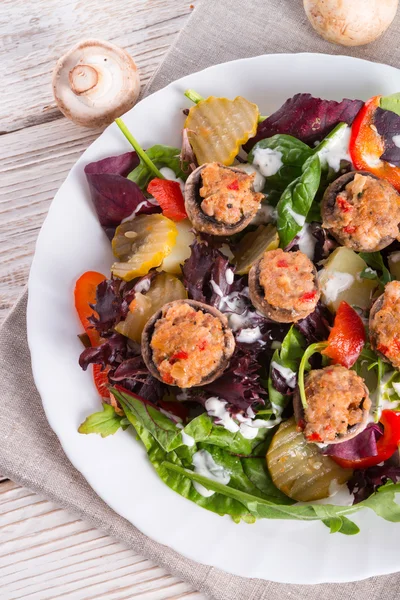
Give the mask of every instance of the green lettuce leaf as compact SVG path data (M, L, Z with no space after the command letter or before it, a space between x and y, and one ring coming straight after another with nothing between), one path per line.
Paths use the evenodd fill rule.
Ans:
M122 416L117 415L113 407L106 403L103 403L103 411L94 413L87 417L78 429L79 433L84 434L88 434L95 433L100 434L103 438L113 434L122 427L124 430L127 426Z
M168 167L174 171L176 177L186 180L188 174L181 170L180 149L163 145L155 145L146 150L145 152L157 168ZM139 165L128 175L128 179L134 182L145 192L149 183L154 178L154 174L142 160Z

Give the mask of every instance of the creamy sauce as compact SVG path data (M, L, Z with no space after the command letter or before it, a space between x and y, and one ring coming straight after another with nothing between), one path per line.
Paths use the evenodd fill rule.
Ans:
M297 379L297 374L289 368L281 365L275 361L271 361L271 368L272 368L279 372L280 374L284 379L289 388L295 388Z
M326 164L336 172L340 170L340 164L343 159L351 163L351 158L349 152L349 145L351 134L351 127L346 127L330 142L322 149L318 153L322 165L326 165Z
M139 282L135 285L135 291L136 293L140 293L149 291L151 283L151 279L149 278L147 278Z
M268 224L277 220L277 211L275 207L271 206L267 203L263 202L260 207L255 216L251 222L252 225Z
M265 177L269 177L276 174L283 165L282 158L282 153L278 151L273 150L269 148L263 148L257 147L253 153L253 163L259 170L261 174Z
M392 386L398 396L400 396L400 383L396 382L394 382L393 381Z
M184 181L180 178L177 178L174 171L171 168L167 167L163 167L159 169L160 173L165 177L165 179L178 182L181 188L182 193L184 193L185 185Z
M295 222L301 227L303 227L305 223L306 217L294 211L290 206L286 206L286 213L290 215Z
M311 234L311 228L309 224L305 224L301 231L299 233L300 238L298 243L299 249L302 252L312 260L314 257L315 247L317 239Z
M133 212L128 217L124 218L121 222L121 224L127 222L131 220L133 220L136 215L141 209L143 206L147 206L148 203L155 205L158 205L158 202L152 197L150 197L145 200L139 203Z
M343 273L338 271L334 271L329 274L327 280L321 283L321 292L323 300L327 304L335 301L340 293L346 290L351 287L354 282L354 278L351 274L347 273ZM323 270L319 273L326 275Z
M216 397L210 397L205 403L205 407L208 414L216 419L216 424L219 424L232 433L235 433L239 431L239 426L233 419L230 413L226 409L227 402Z
M225 274L226 280L228 284L229 285L233 284L234 278L234 274L232 270L228 268Z
M228 484L230 480L230 473L220 465L215 462L211 454L203 449L194 454L192 460L194 468L194 472L211 480L224 485ZM202 485L196 482L192 483L198 493L204 497L211 497L215 492L209 490Z
M400 135L396 135L392 137L392 140L396 147L400 148Z
M182 419L176 415L175 415L172 413L161 408L160 407L159 411L166 416L171 420L177 424L178 424L178 426L182 423Z
M195 443L195 439L191 436L183 431L181 431L182 441L185 446L192 447Z
M262 192L265 184L265 177L261 173L254 165L247 163L242 163L234 166L241 170L242 170L248 174L256 174L253 184L253 188L255 192Z
M297 505L302 505L319 504L317 505L331 504L341 506L352 506L354 499L354 495L350 493L347 484L339 484L335 479L331 481L329 488L329 497L318 500L314 500L309 502L298 502Z
M257 341L262 341L262 333L259 326L258 327L242 329L237 337L236 336L236 341L242 343L249 343L247 344L253 343Z

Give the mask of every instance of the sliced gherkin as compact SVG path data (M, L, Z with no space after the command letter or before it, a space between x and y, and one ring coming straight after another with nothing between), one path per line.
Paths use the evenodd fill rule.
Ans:
M130 306L129 312L125 320L117 324L115 328L117 332L137 342L141 342L141 335L144 327L149 318L154 314L165 304L174 300L187 299L187 293L186 289L180 280L173 275L166 273L160 273L154 278L148 291L146 294L136 293L135 297Z
M236 263L236 272L241 275L246 274L250 271L251 266L263 257L264 252L276 249L279 247L279 236L275 227L269 224L268 226L261 225L255 230L244 235L239 244L234 254L234 259Z
M313 501L329 497L334 491L336 487L348 481L352 475L352 470L343 468L338 465L328 456L323 455L315 444L307 442L302 432L298 432L294 416L280 425L273 438L267 453L267 465L272 479L277 488L291 498L298 501Z
M178 233L176 225L173 221L160 214L140 215L132 220L122 223L117 229L112 242L112 248L115 256L121 261L113 264L111 270L114 275L126 281L142 276L147 274L151 268L158 267L174 247Z
M258 106L239 96L232 100L212 96L199 102L190 109L185 124L188 134L188 138L195 154L199 165L210 162L217 162L228 166L232 164L242 145L255 135L257 128L259 113Z

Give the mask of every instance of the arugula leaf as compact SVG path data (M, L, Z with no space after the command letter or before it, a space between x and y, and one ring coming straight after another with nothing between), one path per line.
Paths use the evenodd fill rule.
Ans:
M149 148L145 152L146 156L152 161L157 168L168 167L174 171L176 177L186 180L188 174L182 171L180 157L180 150L177 148L158 144ZM140 164L132 171L128 174L128 179L134 182L145 192L149 183L155 176L154 172L145 163L141 158Z
M360 252L359 255L367 264L370 269L366 268L360 274L360 278L371 279L376 279L384 286L393 279L390 272L385 265L383 259L381 252L377 252L367 253ZM376 271L378 271L382 274L379 277Z
M103 411L94 413L87 417L78 429L78 432L82 434L88 434L95 433L100 434L103 438L114 434L120 427L126 429L127 425L123 421L123 417L117 415L114 408L110 405L106 403L103 403Z
M277 220L277 227L280 239L280 244L283 248L287 246L299 232L305 224L306 218L319 187L321 175L321 169L320 160L318 155L313 155L307 159L302 168L302 174L288 186L281 196L277 206L278 219Z
M381 98L380 103L380 107L385 110L389 110L397 114L398 115L400 115L400 93L396 93L391 95L387 96Z
M268 382L268 395L273 411L276 416L280 416L283 410L290 400L290 396L283 394L275 388L273 384L272 371L273 370L272 363L274 362L283 367L289 369L295 373L297 373L304 350L306 346L306 342L304 336L292 326L286 335L279 350L275 350L270 364Z

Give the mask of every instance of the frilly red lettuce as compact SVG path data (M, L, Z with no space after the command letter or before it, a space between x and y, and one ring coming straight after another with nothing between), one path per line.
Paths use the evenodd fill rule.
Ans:
M289 134L309 145L322 140L341 122L351 125L364 102L360 100L345 99L340 102L316 98L307 93L299 93L286 101L276 112L260 123L255 137L251 138L244 147L247 152L260 140L271 137L276 134Z
M347 483L350 493L354 494L354 499L353 504L357 504L368 498L377 491L380 486L384 485L390 481L396 483L400 481L400 467L399 454L397 451L394 456L380 465L374 466L364 470L355 470L352 477Z
M383 433L381 427L377 424L371 423L363 431L353 438L342 443L329 445L322 450L322 453L326 455L333 456L347 460L357 460L372 456L377 456L378 452L376 443Z
M108 229L118 226L122 220L128 217L137 209L137 214L148 214L161 211L159 207L148 201L138 185L125 177L140 163L135 151L129 152L122 155L109 157L86 165L84 170L88 182L92 200L100 222L103 228Z

